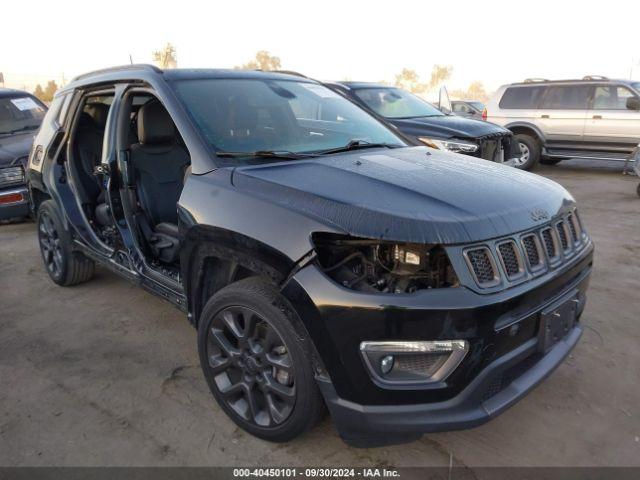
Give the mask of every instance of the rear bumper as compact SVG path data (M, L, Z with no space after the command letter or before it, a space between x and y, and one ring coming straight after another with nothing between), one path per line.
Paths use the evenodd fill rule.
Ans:
M13 187L0 190L0 220L5 220L25 216L29 214L29 195L26 187ZM17 197L20 199L15 200L13 199Z
M318 384L342 438L353 446L370 447L416 440L424 433L472 428L490 420L517 402L555 370L577 343L583 332L582 326L577 325L547 353L540 357L535 356L538 344L537 339L533 339L493 363L480 374L458 396L446 401L426 404L369 406L356 404L339 398L331 382L319 379ZM510 373L519 370L524 372L505 385ZM495 390L493 397L486 395Z

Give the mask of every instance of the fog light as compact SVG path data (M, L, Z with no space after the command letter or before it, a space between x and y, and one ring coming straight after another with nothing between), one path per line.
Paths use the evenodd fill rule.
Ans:
M437 341L365 341L360 344L360 350L365 364L374 381L385 386L402 385L416 385L442 382L454 371L464 358L468 350L468 342L464 340L439 340Z
M392 370L394 363L394 357L390 355L386 355L388 356L383 357L380 362L380 369L383 374L387 374L388 373Z

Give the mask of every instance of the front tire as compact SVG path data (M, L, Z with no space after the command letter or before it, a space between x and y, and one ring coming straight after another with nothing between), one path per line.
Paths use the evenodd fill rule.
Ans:
M514 167L519 169L528 170L532 169L538 162L540 158L541 150L539 142L532 136L525 134L516 134L514 137L519 145L522 156L515 161Z
M220 406L236 424L251 434L268 441L283 442L296 437L314 426L324 412L324 404L314 377L309 340L293 326L301 321L283 296L268 282L257 276L236 282L220 290L205 305L198 325L198 345L201 367L211 391Z
M95 270L95 263L81 253L73 250L71 235L64 228L56 206L53 200L45 200L38 209L37 218L39 244L43 261L48 274L55 283L62 286L70 286L85 282L93 277Z

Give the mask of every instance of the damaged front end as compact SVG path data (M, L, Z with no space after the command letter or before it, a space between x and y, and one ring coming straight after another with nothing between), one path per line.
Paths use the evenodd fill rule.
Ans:
M419 290L459 286L458 279L444 249L438 245L388 242L333 234L314 234L313 239L319 264L324 273L339 284L353 290L365 292L398 293L413 293Z

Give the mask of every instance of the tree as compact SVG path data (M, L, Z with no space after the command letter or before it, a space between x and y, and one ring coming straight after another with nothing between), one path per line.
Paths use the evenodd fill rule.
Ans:
M419 76L415 71L415 70L404 68L400 74L396 75L395 80L395 85L399 87L415 93L422 93L433 90L441 83L450 78L453 68L450 66L434 65L431 74L429 82L421 82Z
M281 63L280 58L276 56L272 56L268 51L262 50L256 53L255 59L251 60L243 65L235 67L238 69L251 70L273 71L281 69Z
M437 64L433 66L430 79L428 90L432 90L438 87L442 83L450 78L454 67L449 66L437 65Z
M57 91L58 87L57 83L53 80L49 80L44 89L42 87L40 84L37 84L34 90L33 94L39 99L44 102L51 102L56 91Z
M159 68L166 69L173 68L177 68L177 53L175 47L168 42L163 49L153 52L152 55L153 60Z
M54 95L58 88L58 87L57 83L53 80L49 80L44 90L44 96L43 101L47 102L51 102L53 99Z
M39 84L38 83L33 92L34 96L43 101L44 101L44 91L41 85Z
M473 81L466 90L462 89L452 91L451 96L457 99L466 100L475 100L480 101L484 103L489 100L489 95L486 91L482 82L478 81Z
M420 82L419 75L415 71L415 70L404 68L400 74L396 75L395 80L395 85L399 87L414 93L420 93L424 92L427 88L426 84Z

